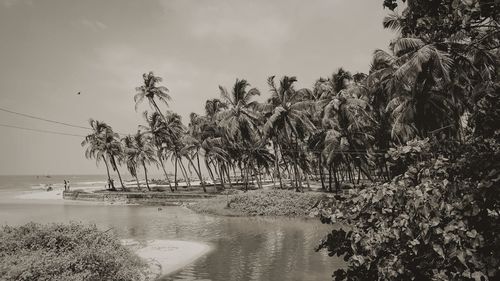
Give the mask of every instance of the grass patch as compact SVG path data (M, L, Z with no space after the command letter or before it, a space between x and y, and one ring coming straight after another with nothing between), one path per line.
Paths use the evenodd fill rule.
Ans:
M77 223L43 225L34 223L30 223L25 225L16 227L6 226L0 228L0 280L69 280L121 280L126 281L143 280L147 272L147 264L123 245L112 233L103 232L93 225L85 225Z
M188 208L198 213L225 216L244 216L247 214L227 207L227 199L225 195L221 195L210 199L206 199L200 200L194 204L188 205Z
M301 193L285 190L270 190L268 191L258 190L243 193L231 195L227 198L226 196L219 196L215 198L201 201L188 207L196 212L227 216L276 216L299 217L304 217L309 216L313 207L326 195L319 193L315 193L309 192L305 193Z

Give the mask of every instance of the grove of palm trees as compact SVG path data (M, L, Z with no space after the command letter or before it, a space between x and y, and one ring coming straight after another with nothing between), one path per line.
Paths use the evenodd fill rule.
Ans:
M383 21L384 27L394 31L395 37L388 45L388 51L375 49L368 73L354 73L341 66L332 66L333 73L320 77L308 88L297 88L298 77L288 74L269 73L266 89L257 89L243 77L235 77L235 84L207 90L219 94L204 102L205 113L191 113L188 121L169 109L169 104L176 101L175 91L167 89L168 78L153 72L143 74L143 84L128 96L131 106L148 103L151 109L143 113L144 121L133 135L118 135L109 124L91 119L92 132L83 141L85 156L105 165L111 189L116 190L110 174L117 173L121 190L150 190L148 173L152 167L163 173L166 192L183 192L179 182L203 192L219 193L225 190L284 189L301 193L318 192L328 194L316 207L322 222L339 225L317 247L345 259L346 267L335 271L333 280L497 280L500 276L500 48L500 3L492 0L439 0L407 1L385 0L383 4L389 11L399 7L400 13L391 12ZM134 178L136 186L124 184L122 178L125 170ZM146 179L142 186L139 178Z

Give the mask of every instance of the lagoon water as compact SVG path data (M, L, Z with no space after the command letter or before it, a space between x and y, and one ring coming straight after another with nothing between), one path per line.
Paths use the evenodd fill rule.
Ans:
M104 185L105 176L54 176L50 178L30 176L0 176L0 224L19 225L32 221L42 223L77 221L96 224L100 228L105 230L110 229L122 238L130 238L139 240L168 239L205 242L213 246L213 250L198 260L175 273L165 276L160 280L331 280L331 273L344 263L338 258L330 257L324 252L315 252L314 249L321 238L331 230L331 226L323 225L316 220L291 219L287 218L263 218L259 217L245 218L219 217L197 214L183 207L159 207L107 205L102 204L44 200L30 200L16 199L14 195L28 191L42 184L59 184L65 179L70 179L72 185Z

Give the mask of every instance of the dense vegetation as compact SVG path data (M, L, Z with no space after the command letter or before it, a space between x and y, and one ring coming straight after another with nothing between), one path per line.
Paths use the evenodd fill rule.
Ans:
M220 196L212 199L201 201L189 206L189 208L201 213L229 216L275 216L298 217L308 217L319 203L325 198L324 194L318 193L300 193L284 190L272 190L264 191L258 190L224 196Z
M335 280L498 280L500 276L500 171L500 127L499 111L500 91L498 75L499 51L499 3L492 1L409 1L402 15L391 15L384 20L384 26L399 30L402 35L390 44L395 57L376 51L373 67L380 61L385 65L380 70L374 69L367 78L376 80L371 89L376 95L395 94L382 108L381 113L389 115L392 138L386 156L390 174L386 183L372 184L361 190L352 191L349 196L324 204L322 220L327 223L342 222L350 227L333 231L324 239L319 248L326 248L331 255L343 256L349 266L334 273ZM393 10L398 5L397 1L386 0L385 5ZM394 134L394 129L405 128L406 135Z
M123 280L143 280L147 268L146 264L121 244L119 240L109 233L98 230L95 226L89 226L73 223L68 225L60 224L42 225L33 223L17 227L4 226L0 230L0 280L74 280Z
M303 191L304 185L317 176L324 191L339 191L346 182L361 188L351 190L350 195L323 204L323 221L350 224L348 229L334 230L320 245L334 255L342 255L349 266L334 273L335 280L497 280L500 275L500 202L499 198L500 88L499 78L500 32L500 3L492 0L433 0L411 1L383 0L384 6L392 10L400 6L402 14L391 13L383 21L384 27L394 30L398 36L389 44L389 51L375 50L368 74L350 72L340 68L331 77L318 79L312 88L295 89L296 76L283 76L278 82L274 75L268 78L270 96L264 104L253 100L260 92L243 79L237 79L230 91L220 86L220 99L206 100L205 115L191 114L188 127L183 127L179 114L161 111L156 101L166 103L170 100L165 87L159 85L161 79L152 73L144 74L144 85L137 88L136 103L147 98L154 112L144 114L147 125L132 139L119 140L110 127L104 124L86 139L88 156L107 163L117 172L120 163L124 163L134 176L141 165L147 174L147 164L159 163L165 172L163 161L169 159L174 163L175 175L172 191L177 188L177 169L189 181L184 161L194 170L202 182L200 161L204 162L212 181L219 181L222 187L231 187L236 176L248 186L251 180L262 186L262 176L270 176L276 186Z

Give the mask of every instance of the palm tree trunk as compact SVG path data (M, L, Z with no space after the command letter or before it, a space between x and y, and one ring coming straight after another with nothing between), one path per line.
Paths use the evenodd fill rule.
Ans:
M334 165L333 176L334 176L335 186L337 192L337 194L340 189L340 186L337 175L338 170L336 165ZM331 193L331 190L330 191Z
M328 191L331 192L332 192L332 166L330 163L329 167L328 172L329 170L329 186Z
M111 154L112 163L118 175L119 179L122 189L123 190L125 190L125 187L122 180L121 175L119 171L118 166L116 162L115 157L112 155Z
M146 165L144 161L142 161L143 166L145 175L146 186L147 186L148 191L151 191L150 187L148 182L147 173Z
M277 144L278 140L278 136L276 134L275 139L276 139L274 143L273 141L273 146L275 153L275 168L277 172L277 176L279 179L280 185L280 189L283 189L283 185L280 171L279 166L279 156Z
M214 185L215 186L216 184L214 176L209 164L207 158L205 158L204 162L210 177L211 178Z
M153 106L155 110L162 118L165 123L168 123L165 116L163 114L156 103L154 99L155 98L149 97L148 98L148 99Z
M200 178L202 186L205 192L206 188L205 183L201 174L201 169L199 157L199 149L197 149L197 153L196 154L197 160L198 170L200 174Z
M195 166L192 160L188 157L186 157L198 176L200 181L201 187L202 185L203 190L205 193L207 192L206 187L204 183L203 179L201 175L201 171L198 171L198 170ZM199 162L198 163L199 165Z
M301 174L298 165L298 161L300 156L298 144L298 138L296 134L294 134L295 138L295 149L296 157L295 161L296 169L296 176L298 180L298 184L301 192L303 192L303 187Z
M187 183L187 186L190 187L191 187L190 180L187 172L184 165L183 164L182 160L179 156L179 161L181 169L182 172L185 179Z
M177 169L178 169L177 165L177 161L178 161L177 157L175 157L175 162L174 167L175 165L174 172L174 179L175 187L175 191L177 191L178 184L177 175Z
M220 178L222 188L224 189L226 188L225 183L224 177L223 173L222 164L218 163L218 167L214 164L216 172L217 174L217 169L219 170L218 174L219 180Z
M256 178L259 189L263 189L262 181L260 177L260 167L258 166L259 167L255 169L255 171L257 174Z
M157 156L157 157L160 163L166 179L168 184L171 191L172 192L174 191L173 186L172 188L171 182L166 171L161 154L159 152ZM157 147L158 152L160 148L157 145Z
M232 185L231 179L230 172L228 165L225 165L225 169L226 167L225 171L227 174L228 182L230 190L231 189L233 188Z
M247 162L245 169L245 191L248 191L248 183L249 167L250 166Z
M220 180L219 169L220 167L219 162L218 160L214 160L213 163L214 168L213 171L215 174L216 178L219 178Z
M140 185L137 175L135 175L135 179L136 179L137 186L140 192L141 187L140 186Z
M326 190L324 179L323 172L322 160L322 156L320 152L318 159L318 166L322 188L324 190Z
M112 190L115 190L113 182L111 180L109 169L109 167L106 159L103 154L102 158L105 164L106 169L108 178L108 188Z

